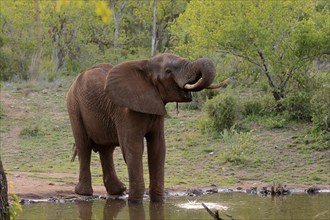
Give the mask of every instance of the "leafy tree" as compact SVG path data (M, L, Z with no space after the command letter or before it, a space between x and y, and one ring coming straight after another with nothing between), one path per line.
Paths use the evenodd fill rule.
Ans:
M154 56L155 54L156 34L156 25L157 19L156 14L157 4L157 0L154 0L153 5L153 18L152 33L152 37L151 52L151 56Z
M121 1L123 2L116 0L109 0L109 3L113 12L113 16L115 24L114 42L114 47L118 47L118 41L120 34L121 23L122 17L123 12L127 4L127 1Z
M41 60L42 46L42 38L41 21L40 16L41 12L40 7L40 0L35 0L35 14L36 12L35 19L35 32L36 38L35 36L36 42L36 50L35 54L32 59L31 68L31 80L34 82L38 79L39 75L40 64Z
M151 36L153 25L153 11L154 1L150 0L148 1L129 1L128 7L125 16L123 17L124 23L124 31L129 41L130 48L132 54L138 53L142 56L150 57L150 48ZM170 0L166 1L157 1L156 12L157 21L156 22L155 47L155 53L159 52L163 52L167 51L171 44L170 37L171 36L170 29L170 25L184 10L187 4L187 0Z
M328 6L318 5L318 1L271 1L261 0L239 1L209 0L204 1L198 0L192 0L188 5L184 13L180 15L176 23L172 27L173 39L177 42L174 51L195 58L201 56L207 56L234 58L244 64L243 68L249 66L248 71L242 71L246 76L253 72L259 74L265 79L275 99L280 100L292 89L307 88L310 84L312 65L315 58L328 53L330 42L330 19Z
M114 64L129 59L150 57L153 4L153 0L141 1L115 0L96 1L92 0L82 1L68 0L46 1L33 0L35 1L1 1L0 20L0 80L21 79L37 79L39 74L47 79L51 80L57 77L59 73L76 73L98 62L110 62ZM171 44L170 38L169 25L185 8L188 0L170 0L168 1L157 1L156 13L157 18L155 40L155 52L165 52Z
M22 79L29 79L29 66L31 63L31 58L34 52L35 45L33 24L35 19L35 6L33 1L1 1L0 4L0 27L1 25L0 34L0 79L7 80L13 76Z

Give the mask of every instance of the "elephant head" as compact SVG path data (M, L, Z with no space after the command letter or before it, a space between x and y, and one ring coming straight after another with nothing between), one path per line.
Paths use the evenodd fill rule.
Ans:
M214 63L210 60L205 58L199 59L193 62L172 54L160 54L148 60L141 60L125 62L113 67L107 77L105 85L105 91L114 103L120 106L127 107L135 111L140 112L159 115L166 115L165 104L169 102L190 102L192 98L191 92L198 91L208 88L215 88L211 84L215 77L216 69Z

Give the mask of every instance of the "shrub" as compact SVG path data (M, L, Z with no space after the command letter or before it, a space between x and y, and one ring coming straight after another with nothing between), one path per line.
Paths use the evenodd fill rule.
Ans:
M224 93L216 96L212 99L207 102L206 105L206 109L208 114L211 119L213 128L217 131L219 132L225 129L229 129L239 122L240 119L242 114L241 111L241 107L239 106L238 97L228 93Z
M9 193L9 196L10 204L8 208L9 213L10 217L11 220L16 218L19 214L19 212L22 212L22 206L21 206L19 197L15 194L13 193ZM9 184L9 188L14 188L14 186L12 182L10 180Z
M197 126L200 131L204 134L210 134L214 131L212 127L212 122L210 118L208 117L203 117L198 119L197 120Z
M310 103L311 97L310 93L303 91L297 91L299 92L294 92L290 93L284 98L280 101L283 110L286 111L287 119L291 120L306 121L311 121L311 105Z
M279 114L277 115L267 117L264 123L267 127L273 129L277 129L284 128L286 126L287 122L287 121L283 115Z
M253 115L258 116L262 116L272 114L277 111L276 110L276 103L273 97L268 95L262 95L264 96L259 96L247 97L241 98L240 102L242 103L243 112L242 112L244 116L249 116Z
M243 102L243 107L244 109L243 114L247 116L250 115L260 115L263 110L263 106L261 101L259 100L261 99L250 98Z
M330 89L328 88L324 88L322 89L321 89L313 95L310 101L311 109L311 120L313 124L313 130L316 131L322 131L326 129L326 127L330 128L329 122L330 120ZM326 119L327 116L327 121Z

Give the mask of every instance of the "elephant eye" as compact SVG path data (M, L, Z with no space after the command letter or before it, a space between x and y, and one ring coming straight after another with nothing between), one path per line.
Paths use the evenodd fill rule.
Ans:
M166 69L165 72L167 74L171 74L172 72L172 70L170 69Z

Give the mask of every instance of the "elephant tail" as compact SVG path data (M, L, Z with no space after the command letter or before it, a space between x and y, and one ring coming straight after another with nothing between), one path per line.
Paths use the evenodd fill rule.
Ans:
M75 158L77 155L77 149L75 144L74 143L72 148L73 154L71 160L71 162L74 162Z

